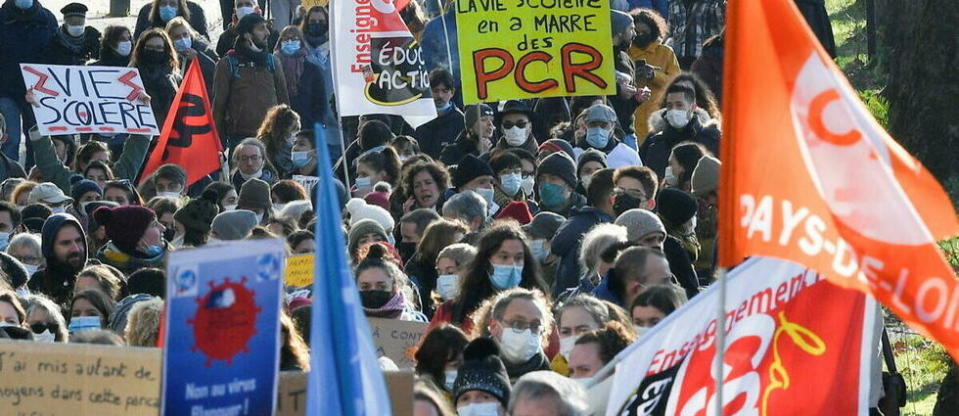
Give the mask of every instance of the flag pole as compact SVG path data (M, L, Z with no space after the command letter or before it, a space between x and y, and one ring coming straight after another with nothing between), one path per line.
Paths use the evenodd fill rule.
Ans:
M725 327L725 309L727 285L727 281L726 276L727 268L723 267L717 268L718 284L719 284L718 295L719 299L718 304L717 315L716 356L714 360L714 374L716 374L716 415L722 415L723 405L723 389L724 371L723 367L724 363L726 330Z
M228 154L229 150L224 148L224 152L220 152L221 162L221 170L222 176L225 182L231 183L231 181L229 173L230 171Z
M448 30L447 25L445 18L446 10L441 7L441 12L440 17L443 27L446 47L448 64L449 66L449 72L453 77L455 81L457 75L454 73L451 53L450 38L448 34ZM448 3L450 8L454 7L454 3L450 2ZM438 3L441 0L437 0Z

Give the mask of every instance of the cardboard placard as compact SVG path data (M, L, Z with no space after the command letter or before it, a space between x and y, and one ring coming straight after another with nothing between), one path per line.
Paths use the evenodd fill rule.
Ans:
M33 108L39 132L44 135L54 135L84 133L118 133L159 135L159 128L150 103L139 102L138 97L145 90L137 68L131 67L65 66L60 65L20 64L26 88L32 91L39 105Z
M276 416L303 416L306 408L307 386L307 373L297 372L283 372L280 376L280 385ZM413 416L412 395L414 376L413 372L409 370L384 373L392 409L392 415L397 416Z
M610 95L616 92L611 34L609 2L604 0L456 0L456 16L463 99L465 104L522 98L587 95Z
M368 318L374 343L377 347L377 354L390 358L400 369L414 368L415 364L410 353L411 349L417 345L426 331L428 324L423 322L404 321L396 319Z
M286 286L291 287L305 287L313 284L315 271L314 263L315 257L313 254L300 255L288 257L286 261L286 267L284 279Z

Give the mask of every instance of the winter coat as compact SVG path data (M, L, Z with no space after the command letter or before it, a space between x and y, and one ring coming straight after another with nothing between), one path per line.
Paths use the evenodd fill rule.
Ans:
M98 60L88 63L89 66L101 66L124 67L129 66L130 58L129 56L123 56L118 53L111 47L107 47L100 50L100 56Z
M164 242L164 248L162 252L156 256L148 257L141 253L128 253L122 250L111 241L99 249L96 257L103 263L115 267L127 276L138 270L145 268L156 268L165 269L166 258L169 251L168 245Z
M671 271L687 294L687 298L691 298L698 293L699 280L688 252L675 237L667 236L664 242L663 252L669 264Z
M694 112L694 116L683 129L678 130L671 126L663 117L666 110L662 109L653 113L650 117L649 123L651 134L639 149L639 153L646 166L656 172L659 177L664 177L665 169L668 164L668 159L674 146L683 141L690 140L701 144L718 157L719 145L721 134L717 122L709 117L705 110L698 108Z
M308 59L304 59L302 71L300 75L297 94L293 95L287 90L291 108L300 116L301 125L305 129L313 129L316 123L324 123L326 119L326 112L329 106L324 101L327 97L324 75L320 67ZM274 60L278 65L282 65L280 52L274 52ZM292 80L286 79L287 83ZM289 73L284 76L289 77Z
M57 159L52 141L49 136L42 136L35 127L29 133L37 168L39 169L45 181L55 183L65 194L70 195L71 186L70 179L75 173ZM138 174L145 160L152 136L136 135L130 135L124 142L123 151L112 167L116 178L134 180Z
M632 96L624 98L620 95L621 87L617 81L616 88L616 94L608 96L608 101L610 106L616 113L620 128L624 131L626 135L634 134L633 128L634 124L634 115L636 108L641 104ZM625 49L619 46L615 46L613 52L615 72L622 73L629 75L635 81L635 66Z
M693 0L689 1L671 1L669 5L668 20L670 22L671 36L665 43L673 48L678 58L691 60L701 55L703 43L709 38L720 33L725 24L726 0Z
M438 275L434 266L420 259L418 255L408 261L405 266L404 272L414 284L416 289L419 293L419 297L422 304L421 309L424 315L428 318L432 318L434 311L434 307L431 295L435 288Z
M159 18L159 12L151 21L152 2L148 2L139 10L133 36L134 42L138 39L142 33L152 28L165 28L166 23ZM200 5L192 1L187 0L186 2L190 17L187 21L193 29L205 38L209 39L209 35L207 31L207 23L203 9Z
M217 63L214 77L213 114L215 122L222 137L254 137L268 110L276 105L289 103L285 78L282 66L276 61L271 69L248 60L232 50L229 54ZM268 55L269 59L273 61L273 55Z
M421 152L426 154L435 159L439 158L445 146L453 142L457 137L465 128L464 113L454 106L450 110L434 119L416 128L413 136L417 139Z
M22 166L18 162L11 159L5 155L1 154L0 163L2 166L0 170L4 175L0 175L0 182L12 177L19 178L26 178L26 173Z
M83 65L92 60L99 59L101 47L100 42L102 34L94 28L89 26L85 27L82 44L78 45L73 45L69 40L71 37L65 33L65 27L61 26L54 35L54 39L47 53L47 63L57 65L70 65L72 66Z
M551 254L560 257L560 262L556 272L555 282L553 286L553 297L555 298L566 289L577 286L581 275L579 260L579 254L583 235L598 224L612 222L614 218L597 208L587 206L580 209L574 210L567 220L557 231L550 244Z
M208 98L212 99L213 89L213 80L215 72L216 64L219 59L219 57L204 38L192 38L192 49L197 53L196 57L199 61L201 72L203 76L205 84L207 90ZM191 62L180 55L180 73L185 74Z
M634 46L629 49L629 56L634 62L643 59L649 65L661 68L655 71L652 79L637 79L635 83L638 89L645 87L651 89L651 95L649 99L638 107L634 113L635 118L634 127L637 140L640 145L649 133L648 120L651 113L659 109L666 89L671 81L681 72L676 56L671 48L659 42L652 42L644 48Z
M465 129L452 143L446 145L441 152L439 159L445 166L456 165L464 157L469 154L476 156L479 156L479 149L474 138L467 137Z
M643 166L643 161L635 150L619 140L611 140L605 149L596 149L606 153L607 168L614 169L627 166ZM588 145L584 140L578 146L573 148L574 154L577 160L586 150L593 147Z
M0 8L0 50L2 54L0 61L0 97L9 97L21 101L26 91L20 67L20 63L47 63L47 51L54 40L58 25L57 20L51 12L40 4L39 0L34 0L34 4L30 9L22 10L16 7L13 0L7 0Z
M157 126L162 128L166 117L170 110L178 88L182 80L181 74L173 71L167 64L155 66L149 66L142 63L138 68L144 85L145 91L151 98L151 105L157 122Z

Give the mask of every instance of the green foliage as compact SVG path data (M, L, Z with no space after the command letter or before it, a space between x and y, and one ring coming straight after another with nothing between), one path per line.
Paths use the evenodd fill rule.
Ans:
M881 90L875 89L866 90L860 91L860 97L873 116L884 129L888 129L889 115L889 104L886 98L881 95Z

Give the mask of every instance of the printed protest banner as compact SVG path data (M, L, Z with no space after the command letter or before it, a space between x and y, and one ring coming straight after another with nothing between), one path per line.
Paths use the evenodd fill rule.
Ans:
M867 414L870 385L869 368L879 345L874 328L879 312L874 301L862 294L832 285L821 275L790 262L756 256L729 273L725 307L725 341L723 393L724 414L786 415L837 414ZM716 404L714 362L716 358L719 299L718 285L713 285L654 327L619 355L606 415L680 415L713 414Z
M379 318L368 318L374 342L377 348L378 355L385 356L391 359L401 369L414 367L415 363L408 352L419 343L426 330L428 323Z
M33 109L41 135L51 135L85 133L122 133L152 135L159 134L159 129L149 102L144 103L137 100L144 88L137 68L127 67L67 66L34 64L20 64L26 88L32 91L39 105Z
M959 360L959 281L936 242L959 233L956 211L938 181L881 128L831 58L824 51L792 0L732 1L729 5L723 116L723 134L736 140L723 140L718 241L721 264L730 265L752 255L772 256L798 262L822 273L834 283L871 294L914 329L942 343L952 356ZM769 163L769 154L776 154L775 163Z
M521 98L587 95L610 95L615 93L615 83L609 2L602 0L456 0L456 18L463 98L466 104Z
M307 192L312 192L313 188L315 187L319 180L318 176L302 175L293 175L291 179L296 182L302 185Z
M391 1L344 0L333 2L331 17L331 37L334 78L337 88L337 108L341 116L383 113L403 116L414 128L436 117L435 105L431 97L428 73L419 43L412 36L399 14L397 4Z
M171 253L168 264L167 306L165 324L164 374L161 397L163 415L180 415L204 413L247 415L273 415L277 393L277 379L279 356L279 313L285 249L282 239L233 242Z
M44 343L0 340L0 408L3 415L119 415L157 414L159 409L158 390L160 379L160 350L151 348L124 348L87 344Z
M291 256L286 259L286 267L284 275L284 281L287 286L294 287L304 287L312 285L314 279L315 267L314 263L315 257L313 254L307 254L305 255Z

